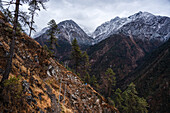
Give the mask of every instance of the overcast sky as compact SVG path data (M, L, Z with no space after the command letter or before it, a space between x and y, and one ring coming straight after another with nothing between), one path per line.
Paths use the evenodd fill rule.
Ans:
M156 15L166 16L170 16L170 0L48 0L50 1L46 3L47 10L42 10L39 12L39 16L36 17L35 20L37 27L37 31L39 31L43 28L46 27L48 22L52 19L56 20L56 24L62 21L71 19L73 20L80 26L84 29L88 29L91 33L94 31L96 27L107 21L116 17L116 16L123 17L127 17L136 13L140 11L146 11Z

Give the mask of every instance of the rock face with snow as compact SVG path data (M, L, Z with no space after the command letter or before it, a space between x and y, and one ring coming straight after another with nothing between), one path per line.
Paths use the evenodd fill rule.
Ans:
M121 18L117 17L105 23L98 27L97 28L93 33L92 36L95 40L95 43L97 43L109 37L110 35L115 34L121 34L129 36L133 36L144 40L156 40L165 41L169 39L170 35L170 19L169 17L157 16L147 12L139 12L135 14L126 18Z
M58 24L59 33L58 34L56 30L56 36L59 40L63 40L66 41L71 44L72 41L75 37L77 41L78 41L79 45L90 45L92 44L92 40L94 40L88 36L73 20L65 20L67 21L63 21ZM41 39L40 38L44 40L44 39L48 39L47 32L49 28L45 27L47 28L42 29L42 31L33 37L37 40Z
M70 20L65 20L67 21L64 21L58 24L58 27L60 31L59 37L60 36L67 39L71 44L71 41L75 38L76 38L79 44L82 45L91 45L92 41L92 38L91 38L77 25L74 21Z

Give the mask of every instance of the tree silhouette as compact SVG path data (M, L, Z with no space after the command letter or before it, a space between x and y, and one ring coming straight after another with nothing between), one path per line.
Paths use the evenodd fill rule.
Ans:
M6 80L7 79L8 79L10 71L11 71L12 64L12 60L14 52L15 42L17 30L18 19L19 11L20 0L16 0L15 5L15 13L14 17L13 30L13 35L12 40L10 46L9 59L8 59L5 71L3 75L3 77L1 81L2 82Z
M121 109L123 113L147 113L148 111L147 109L148 105L145 99L143 98L138 97L137 93L138 94L136 90L135 85L134 83L131 83L128 87L123 93L122 96L123 100Z
M56 54L54 50L55 50L56 46L58 46L57 40L56 33L60 33L58 32L59 30L57 27L57 25L54 19L53 19L49 21L48 25L49 29L47 35L49 36L50 40L49 39L50 44L50 48L48 49L52 50L52 54L56 55L54 54Z
M111 96L112 88L116 86L116 79L115 74L111 68L108 68L105 73L106 76L107 74L106 80L107 78L108 84L108 97L110 97Z
M72 41L72 47L71 58L73 62L73 70L74 68L76 75L78 71L78 66L80 66L80 63L82 59L82 53L79 46L77 41L76 38Z
M36 13L37 15L36 11L38 10L39 12L42 6L43 9L47 9L46 8L44 5L45 1L46 2L50 0L32 0L29 2L29 6L31 6L27 9L31 12L28 13L31 15L31 19L29 27L30 28L29 32L29 36L31 36L32 30L36 31L35 30L33 27L34 22L35 24L34 20L34 17Z

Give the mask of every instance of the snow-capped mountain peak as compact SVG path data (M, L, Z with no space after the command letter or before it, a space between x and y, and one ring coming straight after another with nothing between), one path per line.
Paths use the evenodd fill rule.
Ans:
M141 11L137 13L126 18L122 18L116 17L107 22L103 23L101 26L97 27L95 31L92 33L92 37L95 39L95 43L97 43L109 37L110 35L115 34L120 34L130 35L134 36L138 38L148 39L150 40L154 39L162 41L166 41L169 37L170 27L170 18L168 17L156 16L150 13L146 12L141 12Z
M91 45L92 43L92 38L89 37L73 20L67 20L63 21L58 24L59 33L57 33L58 31L56 31L56 36L57 38L58 36L59 40L63 40L68 41L71 45L72 40L75 38L76 38L79 44L82 45ZM45 28L40 32L36 35L33 37L38 38L44 38L48 39L47 32L49 28L47 27Z
M139 12L134 14L134 15L129 16L128 18L134 20L138 18L142 18L147 19L154 16L153 14L147 12L143 12L139 11Z
M92 38L91 38L80 28L78 24L77 24L72 20L65 20L67 21L63 21L58 24L58 27L60 31L59 37L65 38L67 40L71 43L74 38L76 38L79 44L82 45L80 44L85 45L91 45L92 41Z
M106 22L100 26L96 28L96 29L92 35L92 36L95 40L97 37L100 37L104 35L104 37L107 37L111 32L116 31L121 27L131 21L132 20L128 18L124 18L114 17L116 18L109 20L111 21Z

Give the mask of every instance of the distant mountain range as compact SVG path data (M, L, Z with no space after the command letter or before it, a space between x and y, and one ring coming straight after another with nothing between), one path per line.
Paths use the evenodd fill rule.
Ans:
M161 16L156 16L150 13L146 12L141 12L141 11L137 13L126 18L122 18L116 17L107 22L104 23L98 27L96 29L91 35L91 37L86 34L73 20L68 20L61 22L58 25L59 30L60 28L60 33L55 35L57 36L57 37L66 39L69 43L75 38L77 39L79 44L82 45L92 45L96 44L101 41L109 37L110 35L115 34L123 34L127 36L135 36L136 38L140 38L143 40L151 40L149 41L156 40L165 41L169 39L170 35L170 19L169 17ZM39 37L47 38L48 36L43 37L46 35L48 29L47 27L43 29L41 29L43 30L33 37L36 38L41 38Z
M126 18L121 18L117 17L103 24L96 28L96 30L89 36L72 20L66 20L58 24L59 33L56 32L56 36L58 39L58 43L60 47L56 47L55 50L57 53L56 55L59 60L65 61L69 59L69 55L71 50L71 43L74 38L76 38L81 48L84 50L91 46L92 45L96 45L100 42L106 39L112 35L116 34L129 37L134 40L140 39L136 42L134 43L141 43L140 45L136 44L137 45L141 48L143 48L142 51L144 52L148 52L154 48L158 47L160 45L170 38L170 18L168 17L160 16L156 16L150 13L146 12L139 12L135 14ZM47 36L47 31L50 29L47 27L43 29L41 29L43 30L33 37L42 45L48 45L49 36ZM142 41L139 40L141 39Z

